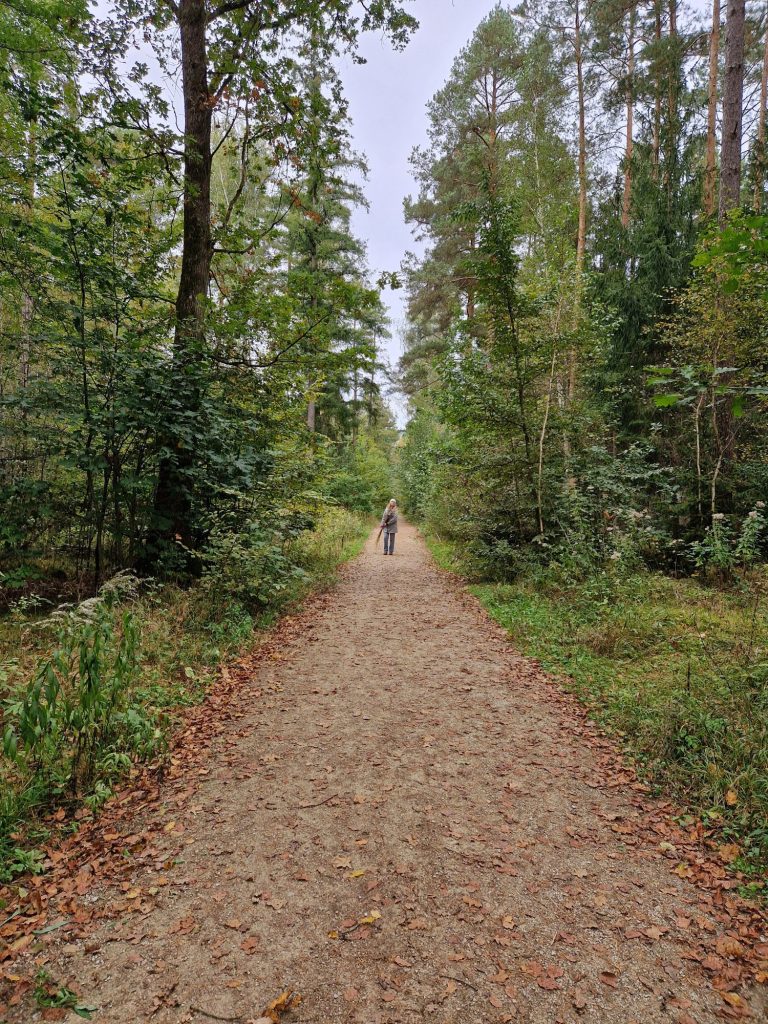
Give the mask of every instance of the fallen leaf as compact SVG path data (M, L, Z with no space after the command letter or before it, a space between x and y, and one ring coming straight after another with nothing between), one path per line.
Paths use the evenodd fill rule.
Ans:
M556 990L560 989L560 986L554 978L547 976L543 976L536 979L537 985L541 988L547 990Z
M263 1016L268 1020L278 1024L281 1015L297 1008L302 1003L302 996L290 989L286 989L274 1000L267 1006L263 1012Z
M743 955L745 950L742 944L736 939L726 935L722 935L716 940L715 947L718 954L727 957L737 957Z
M739 1008L742 1008L746 1006L744 999L737 993L733 992L720 992L722 999L731 1006Z
M258 938L254 936L248 936L241 942L240 947L243 951L250 955L254 954L259 947L260 943Z
M413 931L420 930L428 930L428 923L426 919L422 918L415 918L407 923L406 928Z
M600 979L603 984L616 989L618 985L618 976L613 972L606 971L600 973Z
M723 844L718 849L718 854L722 862L726 864L730 864L740 856L741 850L739 846L735 844Z

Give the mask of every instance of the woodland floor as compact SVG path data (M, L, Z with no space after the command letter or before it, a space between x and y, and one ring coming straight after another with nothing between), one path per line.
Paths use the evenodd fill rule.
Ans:
M65 849L39 891L37 921L71 922L20 953L20 970L43 963L50 977L74 988L103 1024L255 1020L285 988L303 996L287 1022L391 1024L494 1024L498 1022L699 1022L762 1016L768 1006L766 986L745 984L768 949L757 914L739 908L728 887L691 883L706 855L686 846L667 818L671 808L654 802L569 696L533 662L516 655L503 634L453 578L435 568L417 532L406 524L398 536L396 556L386 559L373 543L343 572L340 584L278 630L274 640L235 670L183 733L164 781L147 775ZM5 1013L10 1022L42 1019L27 987Z

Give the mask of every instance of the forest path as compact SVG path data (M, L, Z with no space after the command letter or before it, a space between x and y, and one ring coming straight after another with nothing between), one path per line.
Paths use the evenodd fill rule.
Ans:
M296 989L304 1000L285 1022L392 1024L487 1024L495 1022L709 1022L736 1009L710 987L700 966L685 955L722 931L709 896L680 879L641 822L645 796L554 684L532 662L514 654L502 632L452 579L435 568L417 531L404 523L394 557L385 558L372 537L334 591L304 613L286 646L261 661L245 685L239 712L218 732L205 767L175 788L167 783L152 814L161 823L150 856L123 881L122 906L143 901L142 913L121 913L119 900L88 940L51 946L50 972L74 983L99 1023L251 1021L285 988ZM79 889L85 904L115 903L115 895L96 885Z

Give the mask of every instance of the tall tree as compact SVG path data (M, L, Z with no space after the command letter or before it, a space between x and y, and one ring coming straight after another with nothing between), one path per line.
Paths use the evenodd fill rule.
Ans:
M704 214L710 218L715 213L717 172L716 163L716 129L718 98L718 70L720 46L720 0L713 0L712 9L712 22L709 39L708 88L706 149L703 202Z
M349 0L296 0L279 6L251 0L178 0L167 0L169 15L179 33L184 115L184 190L181 268L177 297L173 356L178 388L175 420L195 415L201 399L197 365L205 353L206 311L214 249L211 221L212 118L214 110L227 98L230 103L249 105L256 85L260 109L269 121L261 126L265 135L274 134L275 113L295 124L301 120L302 109L290 91L292 58L288 44L292 33L305 33L329 54L341 47L354 51L360 31L386 28L396 45L403 45L415 23L394 0L384 0L371 7ZM171 422L165 444L166 454L161 461L155 498L156 540L179 538L187 547L193 544L192 503L195 453L176 436Z
M721 224L725 222L728 212L740 205L741 192L742 143L745 26L746 0L727 0L724 79L723 84L723 104L719 209L719 217Z
M756 213L760 213L762 209L768 162L766 150L766 121L768 117L768 15L765 20L764 30L764 46L758 109L757 114L757 129L755 147L753 208Z

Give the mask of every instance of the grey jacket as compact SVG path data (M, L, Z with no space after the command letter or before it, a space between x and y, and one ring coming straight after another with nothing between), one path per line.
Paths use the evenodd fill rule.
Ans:
M381 528L388 533L398 533L398 513L396 508L394 510L387 508L384 512L381 523Z

